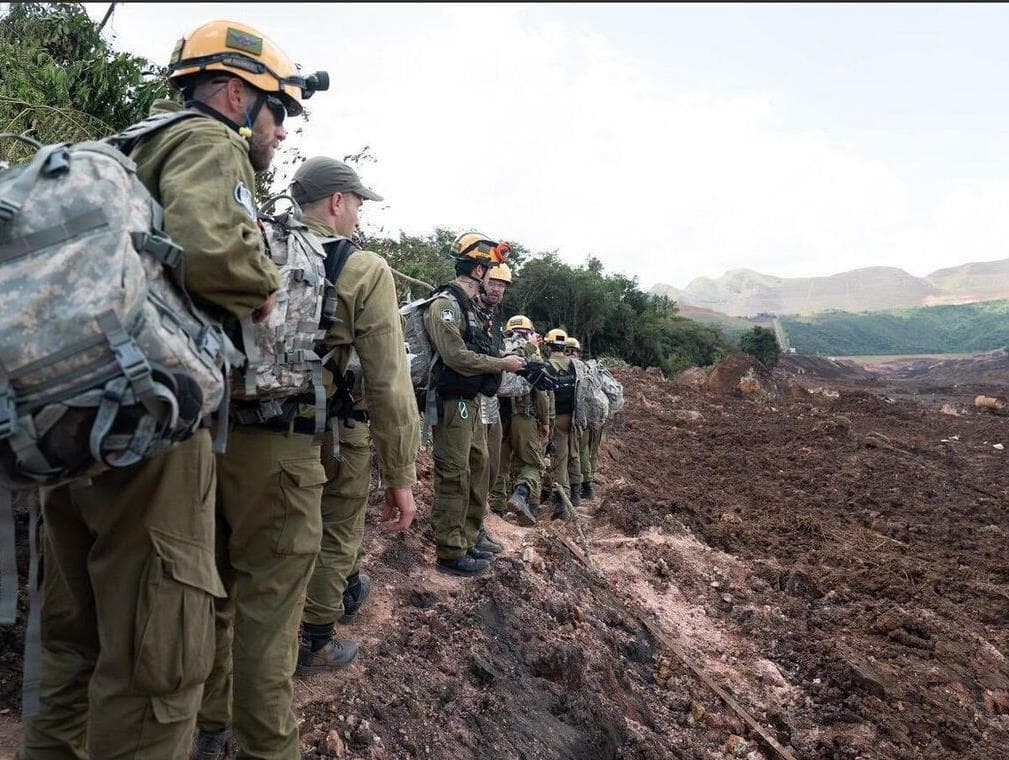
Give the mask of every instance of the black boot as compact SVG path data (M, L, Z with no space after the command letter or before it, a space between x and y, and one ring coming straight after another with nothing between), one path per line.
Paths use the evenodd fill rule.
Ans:
M481 528L476 541L475 548L481 551L496 554L502 551L504 547L501 543L492 538L485 530Z
M476 560L482 560L489 561L493 560L495 555L491 552L482 550L475 546L469 548L466 555Z
M348 577L347 584L343 597L344 615L337 621L342 624L352 624L358 616L360 608L369 596L371 583L368 576L360 573L356 573Z
M356 656L358 643L350 640L338 640L333 637L333 625L303 623L304 640L299 648L296 674L301 675L338 670L351 663Z
M483 574L489 567L489 562L485 560L473 559L471 556L464 556L457 559L437 559L436 564L436 570L443 573L464 577L471 577Z
M554 520L561 519L565 520L571 518L571 509L560 491L555 491L552 496L554 503L554 510L551 517Z
M508 502L508 506L517 516L517 520L518 524L526 527L535 525L536 521L536 517L531 510L528 503L529 489L526 484L520 483L515 489Z
M576 508L580 506L581 496L581 484L577 484L570 487L570 498L572 507Z
M584 500L594 500L595 496L594 485L592 481L584 481L582 484L581 498Z
M191 760L219 760L223 755L232 732L230 726L214 731L199 729L196 735Z

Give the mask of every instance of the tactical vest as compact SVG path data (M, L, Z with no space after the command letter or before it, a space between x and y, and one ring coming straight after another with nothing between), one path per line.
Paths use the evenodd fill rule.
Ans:
M489 397L496 395L500 383L501 373L488 373L472 376L467 376L457 372L440 360L441 367L437 378L437 391L441 398L453 398L474 399L479 393ZM487 325L476 323L471 319L472 307L466 294L454 283L449 283L441 289L458 303L462 318L461 336L467 348L476 353L491 356L498 356L499 352L495 349L494 342Z
M554 391L555 399L556 415L573 414L575 403L575 394L577 378L577 370L574 362L570 360L567 370L556 370L557 385Z

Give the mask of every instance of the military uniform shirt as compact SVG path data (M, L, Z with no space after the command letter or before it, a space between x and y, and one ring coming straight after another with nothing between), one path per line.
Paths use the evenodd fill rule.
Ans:
M195 297L221 308L237 318L246 316L259 307L281 285L277 268L265 252L253 197L255 179L246 141L219 120L200 115L169 126L141 141L130 157L137 163L137 175L164 209L164 228L174 241L184 249L185 288ZM152 114L183 110L177 103L162 100L152 108Z
M381 462L383 483L389 488L409 487L416 483L416 455L419 444L419 414L408 367L401 317L398 310L395 285L389 265L377 254L367 251L355 251L347 260L337 282L337 319L327 330L324 340L327 350L338 348L333 361L341 371L345 370L353 346L359 355L364 376L365 400L369 415L371 432ZM305 217L304 222L313 233L325 237L336 233L322 222Z
M474 376L484 374L496 374L504 371L504 360L500 358L478 353L467 348L462 336L463 325L461 308L467 308L469 323L479 330L485 323L476 312L471 298L465 304L459 305L453 297L442 295L433 300L424 315L424 324L433 347L437 350L444 364L463 376Z

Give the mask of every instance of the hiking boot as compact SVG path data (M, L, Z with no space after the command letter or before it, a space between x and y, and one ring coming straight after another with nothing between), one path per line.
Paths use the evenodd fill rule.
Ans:
M576 507L580 506L581 496L581 484L575 484L570 487L570 499L572 507Z
M475 559L469 556L464 556L456 559L437 559L436 564L436 570L443 573L463 577L471 577L483 574L491 566L487 560Z
M485 552L489 552L493 554L497 554L503 550L504 546L491 537L484 529L481 529L478 534L475 548Z
M223 755L232 732L230 726L213 731L198 729L194 743L191 760L219 760Z
M561 494L558 492L553 495L554 505L554 509L551 518L553 520L567 520L572 516L572 512L571 508Z
M354 641L331 639L318 650L313 651L310 645L302 645L299 649L296 675L305 675L327 671L334 671L342 669L351 663L356 656L358 649L358 643Z
M491 552L482 550L475 546L467 549L467 556L477 560L484 560L489 561L493 560L495 555Z
M352 624L358 616L361 605L368 599L371 584L368 576L360 573L356 573L348 577L347 584L343 597L344 614L337 622L344 624Z
M581 498L585 500L594 500L595 496L594 485L592 481L586 481L582 483Z
M526 484L520 483L515 489L511 497L509 498L508 505L517 516L517 524L528 527L536 524L536 517L531 510L528 503L529 489Z

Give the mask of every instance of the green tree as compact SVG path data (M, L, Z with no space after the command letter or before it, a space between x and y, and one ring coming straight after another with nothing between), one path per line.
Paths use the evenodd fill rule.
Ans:
M778 363L781 350L775 335L773 331L756 325L753 329L743 334L738 342L741 350L755 357L770 369Z
M0 78L0 131L22 134L44 143L93 139L116 132L145 117L154 101L171 95L162 70L143 58L115 51L102 35L101 25L92 20L80 3L11 3L0 17L0 59L3 63ZM30 149L19 141L5 140L0 144L0 160L19 162L30 156Z

